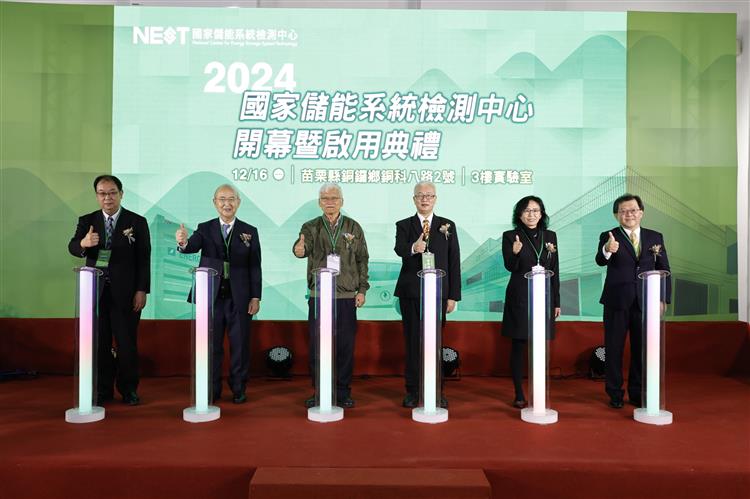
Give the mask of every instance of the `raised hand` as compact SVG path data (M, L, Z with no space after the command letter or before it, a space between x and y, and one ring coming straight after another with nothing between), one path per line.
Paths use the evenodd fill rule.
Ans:
M293 251L295 255L299 258L301 258L305 256L305 238L304 234L300 234L300 236L297 242L294 246Z
M417 241L413 244L412 249L414 253L424 253L426 250L427 244L424 239L424 233L422 233Z
M513 254L518 255L521 250L523 246L523 244L520 240L518 235L515 236L515 240L513 243L512 250Z
M94 247L98 246L99 242L99 237L98 233L94 232L93 226L90 226L89 230L82 240L81 239L80 246L83 248L87 248Z
M608 232L608 236L609 236L607 243L605 245L605 250L609 253L615 253L618 251L619 247L619 243L614 237L612 233L613 232Z
M181 246L183 246L187 244L188 236L188 234L184 224L181 224L179 229L177 230L175 235L177 244Z

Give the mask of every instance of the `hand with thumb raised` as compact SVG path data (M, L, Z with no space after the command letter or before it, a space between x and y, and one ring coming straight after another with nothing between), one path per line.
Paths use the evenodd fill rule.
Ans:
M516 233L515 240L513 243L512 250L513 254L518 255L521 250L523 246L523 244L520 240L519 236Z
M300 236L293 249L294 254L299 258L301 258L305 256L305 238L304 234L300 234Z

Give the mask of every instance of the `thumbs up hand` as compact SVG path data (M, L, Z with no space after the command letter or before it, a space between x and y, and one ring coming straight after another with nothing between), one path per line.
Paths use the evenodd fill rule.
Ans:
M422 233L417 241L412 245L412 249L413 253L424 253L426 250L427 244L424 239L424 233Z
M301 258L305 256L305 238L304 234L300 234L300 236L293 249L294 255L299 258Z
M81 248L87 248L94 247L98 246L99 242L99 237L98 233L94 232L93 226L90 226L89 230L80 243Z
M608 236L609 236L607 243L605 245L605 251L606 251L610 253L615 253L618 251L619 247L619 243L614 237L612 233L613 232L608 232Z
M179 230L178 228L175 234L177 244L182 247L186 245L187 243L188 238L188 234L184 224L181 224Z
M518 235L515 236L515 240L513 243L512 250L513 254L518 255L521 250L523 246L523 244L520 240Z

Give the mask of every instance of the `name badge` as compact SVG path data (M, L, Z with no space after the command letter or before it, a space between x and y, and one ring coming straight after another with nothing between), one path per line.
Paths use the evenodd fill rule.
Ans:
M111 255L111 250L101 249L98 252L98 257L94 267L103 268L108 268L109 263Z
M229 262L225 261L224 263L223 261L223 275L225 279L229 279L230 275L230 269Z
M435 259L434 254L426 250L422 255L422 269L424 270L435 269Z
M336 254L329 254L327 257L327 268L332 269L338 272L340 272L340 255Z

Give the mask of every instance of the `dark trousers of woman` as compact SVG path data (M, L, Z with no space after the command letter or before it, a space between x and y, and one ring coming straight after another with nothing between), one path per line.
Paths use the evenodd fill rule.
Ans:
M515 393L515 400L525 400L523 389L523 379L525 359L527 350L527 339L517 339L513 338L512 341L510 364Z

